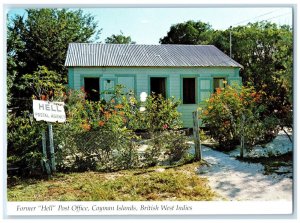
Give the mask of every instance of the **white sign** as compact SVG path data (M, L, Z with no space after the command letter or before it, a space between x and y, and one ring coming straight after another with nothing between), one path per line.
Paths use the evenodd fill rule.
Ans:
M41 120L49 122L64 122L66 121L66 117L64 109L64 102L53 102L37 100L33 100L33 109L34 117L37 121L41 121Z

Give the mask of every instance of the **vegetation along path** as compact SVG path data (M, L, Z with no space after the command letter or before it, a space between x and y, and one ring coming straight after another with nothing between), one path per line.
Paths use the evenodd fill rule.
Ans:
M289 171L278 173L275 172L271 173L266 173L266 167L260 163L253 163L238 160L236 157L202 146L203 154L206 164L201 166L198 170L201 176L206 176L209 180L209 184L212 189L219 194L221 200L255 200L259 201L282 200L292 200L292 177L291 166L289 167Z

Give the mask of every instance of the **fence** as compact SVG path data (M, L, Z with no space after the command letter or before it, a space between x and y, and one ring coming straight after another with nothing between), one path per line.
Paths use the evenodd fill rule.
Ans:
M78 165L77 169L94 169L99 163L103 166L102 170L116 168L117 169L130 168L136 165L140 160L141 154L146 154L148 159L153 158L152 162L157 162L156 157L154 157L163 152L167 154L174 159L182 155L184 151L181 151L180 147L184 144L181 138L183 131L174 131L168 135L164 134L159 135L159 133L150 139L135 140L132 135L120 135L124 133L87 132L76 132L73 127L67 123L63 124L56 123L49 127L45 121L35 122L33 119L31 110L23 116L27 121L25 132L15 134L15 136L23 134L28 135L28 140L18 144L18 154L14 154L13 150L9 155L25 156L25 153L29 154L33 151L38 155L31 157L25 157L25 165L31 165L39 157L38 163L42 163L44 171L50 174L51 170L55 173L57 163L59 169L63 168L67 169L71 169L72 162ZM32 110L32 99L14 98L14 105L23 102ZM142 152L137 148L144 144L152 144L151 149ZM15 138L13 136L8 140L10 149L15 146L14 142ZM157 149L160 142L167 151ZM196 159L201 159L202 154L196 153ZM51 129L53 129L53 142L51 135ZM199 131L194 131L197 135L199 140ZM166 142L175 146L166 146ZM56 160L52 157L55 151ZM19 125L15 121L12 125ZM16 126L12 126L12 132ZM36 163L33 167L37 169ZM13 107L11 110L18 109ZM186 147L182 146L182 150Z

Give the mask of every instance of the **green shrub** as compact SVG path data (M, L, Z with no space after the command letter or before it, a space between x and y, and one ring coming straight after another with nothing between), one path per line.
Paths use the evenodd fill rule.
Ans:
M265 92L256 92L253 87L249 87L231 86L227 85L224 89L217 89L216 91L206 103L203 109L199 108L201 112L200 116L203 125L208 129L210 134L219 144L219 148L227 150L234 149L235 146L240 143L241 136L244 135L245 147L250 148L257 143L263 140L266 132L270 126L265 124L267 120L261 120L260 115L265 109L260 100L261 96Z
M120 95L118 87L109 101L99 101L95 102L85 100L84 91L70 91L66 107L67 117L67 122L59 128L56 134L59 137L58 144L61 145L59 149L59 164L62 169L81 171L90 170L113 171L111 170L127 169L136 166L137 160L137 147L134 141L137 137L127 126L128 117L126 116L127 112L124 107L128 105L129 101L125 95Z
M188 143L187 142L188 140L184 132L174 131L169 131L167 135L165 136L166 142L166 150L165 154L169 155L168 156L169 163L172 164L179 161L184 157L186 156L187 152L190 147Z
M41 129L46 125L43 123L39 123L31 119L28 112L24 112L21 116L17 116L11 113L8 113L7 128L7 144L8 142L7 151L7 158L8 166L16 167L20 170L19 172L23 175L33 174L34 175L41 173L41 169L40 162L42 156L41 153Z
M148 142L148 146L144 154L144 158L143 163L144 166L154 166L161 162L166 162L166 160L169 164L173 164L179 161L186 156L187 152L190 147L187 142L188 140L184 133L184 132L177 131L171 130L166 131L160 131L154 132L151 139Z
M124 94L122 90L122 86L116 86L115 91L110 93L111 100L95 102L84 100L84 91L70 91L66 109L68 122L59 129L61 150L60 163L62 168L80 170L95 169L107 171L131 168L137 166L152 166L158 163L162 154L169 150L168 153L172 160L179 159L181 148L185 148L182 136L172 132L168 133L167 130L174 129L181 127L180 115L176 108L180 103L173 98L169 99L165 99L160 96L149 96L144 104L140 103L131 93ZM136 130L143 130L149 133L153 137L142 159L138 154L138 138L135 133ZM140 111L141 106L145 106L145 111ZM68 132L68 135L62 132Z
M139 143L139 138L134 132L138 130L144 130L154 137L153 142L149 145L144 166L156 165L159 161L160 157L163 153L167 154L172 162L179 159L186 147L185 141L181 135L174 132L171 130L181 127L180 115L176 108L180 103L173 98L169 99L165 99L160 96L149 96L143 104L136 99L131 92L125 94L122 90L122 86L116 86L115 91L109 93L111 97L108 101L103 100L95 102L86 100L84 89L78 90L69 90L66 94L59 90L45 90L45 100L51 97L47 94L51 94L52 100L64 101L67 120L65 123L53 123L54 144L57 167L58 171L80 171L91 170L112 171L140 166L142 161L138 151ZM23 168L29 166L33 169L40 168L41 154L42 149L41 134L42 129L47 129L46 123L42 121L38 122L29 119L29 111L23 116L14 117L10 114L8 122L8 130L9 156L8 160ZM141 113L140 106L145 106L146 110Z
M33 117L32 110L32 99L56 101L57 100L61 101L65 99L64 91L64 87L61 83L61 80L56 72L47 69L47 67L39 66L33 74L27 74L22 76L22 87L32 94L32 98L14 98L16 104L21 104L16 108L10 108L7 118L7 155L8 165L19 168L22 175L39 175L42 173L41 169L42 147L41 133L43 129L46 130L47 126L46 122L42 121L37 122ZM23 108L22 112L20 108Z
M183 126L180 118L180 114L177 110L178 105L179 107L180 102L173 97L165 99L161 95L155 96L157 95L151 95L147 97L145 104L144 102L145 111L138 113L136 117L137 121L137 128L145 130L149 132L153 132L158 131L169 129L177 129Z

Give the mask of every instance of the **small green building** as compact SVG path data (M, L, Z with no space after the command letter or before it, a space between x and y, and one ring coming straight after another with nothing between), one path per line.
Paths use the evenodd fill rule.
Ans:
M90 100L99 100L102 96L100 92L113 89L116 84L121 84L125 86L127 91L132 89L138 98L141 92L145 92L149 95L152 92L168 97L172 96L181 99L182 103L179 107L182 117L184 127L192 127L192 112L196 110L200 103L209 98L216 88L223 87L225 80L229 85L234 82L241 83L241 78L238 71L243 67L213 45L173 45L169 44L163 45L114 44L70 43L68 49L65 65L68 69L68 83L70 88L75 89L79 89L83 86Z

